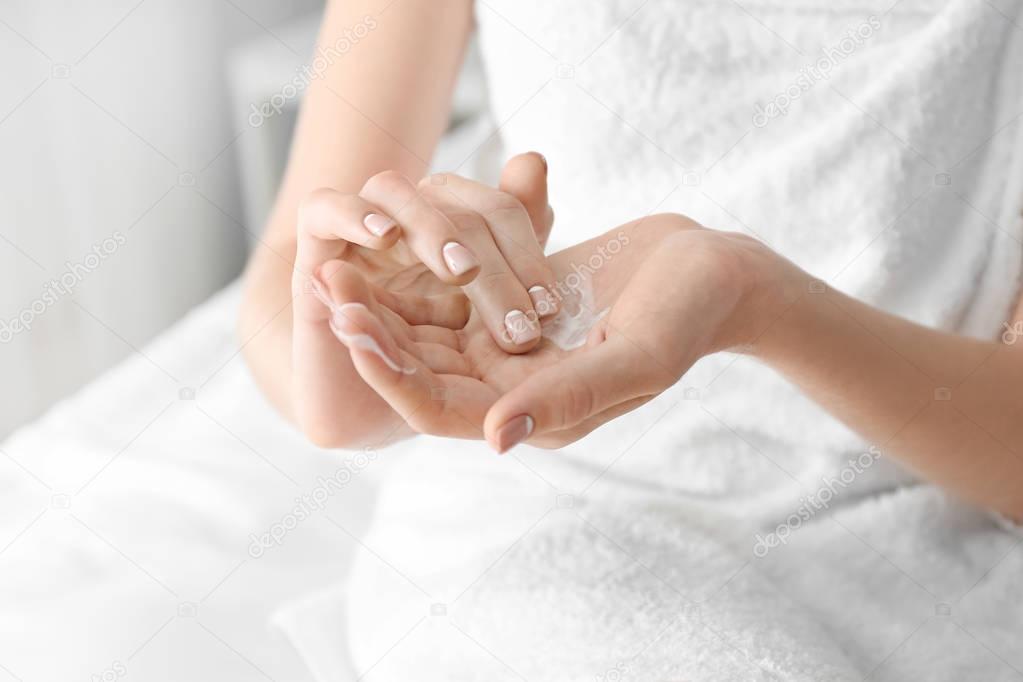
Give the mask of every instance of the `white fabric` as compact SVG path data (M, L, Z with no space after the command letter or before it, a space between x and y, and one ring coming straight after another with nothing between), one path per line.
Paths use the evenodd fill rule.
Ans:
M839 489L829 508L802 522L785 544L757 557L754 544L867 448L749 362L723 358L701 364L669 394L562 453L522 449L498 459L479 444L422 439L378 456L369 467L351 467L355 456L320 452L303 443L264 403L238 357L233 334L237 292L213 300L138 356L0 446L0 679L81 680L124 665L129 679L304 680L474 680L690 679L903 680L1016 679L1023 665L1020 637L1023 561L1018 536L929 486L915 483L882 458ZM1011 93L995 54L1019 65L1017 37L988 3L903 1L885 20L884 45L855 53L841 76L855 82L865 69L876 92L866 107L867 88L837 87L927 157L939 151L943 167L978 148L951 173L955 190L976 185L969 202L998 221L976 222L896 139L819 84L791 113L750 134L703 178L700 189L684 186L656 210L688 210L712 226L740 228L738 218L824 278L868 248L834 283L923 320L995 336L1009 292L993 285L1016 278L1013 235L1019 174L1009 162L1017 137ZM537 147L549 155L562 244L652 209L681 176L635 129L701 172L739 138L757 94L778 92L805 62L784 52L772 30L812 55L815 45L862 21L860 3L744 4L769 30L743 12L705 3L548 3L488 0L479 10L491 87L509 56L550 76L556 61L576 62L609 38L574 74L579 85L614 99L632 129L559 78L516 114L514 92L497 90L492 101L508 151ZM318 512L254 559L250 539L284 520L296 502L341 469L360 472ZM928 268L920 284L921 251L943 241L986 282L971 301L952 265ZM373 533L363 533L370 481L384 479ZM340 587L356 548L360 553L346 614ZM933 188L892 230L880 233L918 193ZM537 46L496 12L559 55L544 65ZM199 387L194 401L178 397L181 386ZM819 239L807 226L834 230L833 239ZM728 210L715 216L702 190ZM624 81L614 69L640 63ZM912 108L920 95L933 114Z
M311 680L309 670L269 624L280 604L332 585L346 575L356 538L363 534L371 494L370 469L349 464L354 455L321 451L309 445L265 403L237 353L235 330L239 287L233 287L196 311L144 350L147 357L135 356L0 445L0 680L68 681L77 679L202 680ZM261 553L252 541L292 513L298 497L310 494L339 471L355 472L340 491L332 486L328 502ZM181 387L156 367L161 367L181 378Z
M524 449L502 460L473 444L416 442L384 484L368 544L404 574L381 571L377 557L360 553L353 576L348 630L356 670L370 680L527 680L652 679L720 680L1011 679L1023 668L1023 652L1015 642L1022 619L1017 538L904 473L770 372L750 361L722 356L702 361L673 391L558 454ZM476 5L494 118L507 153L538 148L549 160L557 244L573 243L650 211L682 211L713 227L751 232L830 284L893 312L932 326L995 339L1018 291L1020 256L1021 33L1014 28L1018 4L914 0L868 11L859 3L815 0L726 3L621 0L603 3L490 0ZM781 115L754 123L755 104L772 100L851 30L869 34ZM758 541L787 520L794 530L778 548L760 546ZM828 500L827 508L806 512L806 496ZM305 604L307 619L331 612Z

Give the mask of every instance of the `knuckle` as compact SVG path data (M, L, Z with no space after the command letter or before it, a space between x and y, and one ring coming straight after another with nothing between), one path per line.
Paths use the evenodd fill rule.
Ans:
M444 172L435 173L426 175L417 183L417 187L421 190L431 191L435 188L441 186L446 186L451 176L451 174Z
M369 178L363 186L364 191L371 194L400 192L412 186L410 182L404 175L397 171L393 170L385 170Z
M662 213L651 215L639 222L637 226L648 231L665 236L676 233L685 232L702 227L691 219L684 215L676 213Z
M461 209L451 209L446 213L449 219L459 232L467 232L473 235L483 236L485 234L489 235L486 223L479 214L469 211Z
M525 210L523 203L514 195L508 192L498 190L491 197L493 207L497 209L512 209Z
M333 211L337 195L335 191L329 188L318 188L305 196L300 202L298 212L299 229L305 232L309 232L311 227Z
M300 208L309 209L331 204L334 198L337 194L336 190L326 187L320 187L309 192L302 200L300 204Z
M482 208L482 214L485 218L494 220L507 219L520 219L524 216L528 216L525 206L514 196L505 192L497 192L488 198Z
M542 257L528 252L523 249L507 259L510 267L523 280L522 284L528 287L538 283L548 287L553 279L553 274Z
M510 272L506 270L482 272L470 285L478 289L482 294L495 293L499 294L506 291L517 289L521 289L521 285L516 277Z

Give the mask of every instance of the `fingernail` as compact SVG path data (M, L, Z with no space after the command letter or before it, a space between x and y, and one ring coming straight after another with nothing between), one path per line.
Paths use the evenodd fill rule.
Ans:
M446 263L449 269L453 275L459 276L475 268L479 267L479 262L473 254L467 248L456 242L449 242L443 246L442 252Z
M346 303L333 311L330 321L330 327L336 338L348 348L366 350L376 355L389 367L394 371L406 374L413 374L416 369L403 367L398 361L385 352L380 340L374 335L380 331L372 328L380 323L364 304L358 303ZM364 320L363 325L356 321L360 319Z
M546 158L543 154L534 151L533 153L537 155L541 161L543 165L545 176L548 172L548 163Z
M530 288L528 292L533 304L534 308L539 316L542 317L555 313L557 307L556 300L545 287L537 285Z
M530 320L526 314L520 310L513 310L505 315L505 326L512 342L518 345L527 343L534 340L540 336L541 332L539 325Z
M329 293L319 277L314 275L307 280L307 284L316 298L323 304L330 309L333 309L334 305Z
M528 415L520 415L513 418L500 427L497 431L496 436L496 441L498 453L502 454L523 441L530 436L534 428L534 420Z
M382 237L392 230L396 225L395 221L385 216L377 214L371 213L364 218L363 222L366 228L374 235L378 237Z

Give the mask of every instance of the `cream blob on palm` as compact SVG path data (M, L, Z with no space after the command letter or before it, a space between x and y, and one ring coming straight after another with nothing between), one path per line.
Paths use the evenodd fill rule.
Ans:
M584 346L589 333L607 313L609 309L595 310L593 288L589 278L580 278L578 285L574 287L564 287L565 292L561 297L561 308L557 314L541 322L542 336L563 350L574 350ZM379 357L394 371L409 374L415 373L415 369L397 365L383 350L371 336L363 334L356 335L344 334L332 319L329 325L332 331L343 344L359 347L374 353ZM320 282L311 277L310 287L315 296L331 311L332 317L343 314L344 305L337 304L329 296Z
M592 283L588 277L582 277L576 287L567 288L568 293L561 298L561 308L557 314L541 323L543 337L547 339L563 350L573 350L584 346L590 332L607 313L608 309L596 311Z

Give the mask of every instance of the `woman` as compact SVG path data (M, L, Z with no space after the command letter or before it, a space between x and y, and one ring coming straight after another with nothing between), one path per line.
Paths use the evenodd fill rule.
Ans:
M317 443L329 447L383 446L416 432L485 440L502 453L521 442L564 450L501 465L470 445L445 444L443 459L427 454L396 463L383 488L374 532L356 569L349 619L356 670L389 679L577 678L635 673L636 679L857 678L885 660L891 644L837 625L833 608L804 606L783 587L791 565L774 556L749 571L750 560L788 542L779 520L829 515L815 482L861 462L839 492L847 506L919 477L1014 520L1023 517L1023 467L1019 452L1023 358L1013 343L1019 311L1019 144L1005 129L1021 105L1020 41L1004 11L960 1L916 0L868 14L853 3L772 1L725 6L700 3L393 2L331 2L319 41L324 50L361 22L374 28L308 91L287 174L262 249L252 256L242 328L248 360L268 396ZM449 174L424 178L474 20L478 23L493 112L505 147L543 150L511 159L496 191ZM538 333L582 306L595 314L583 348L561 348ZM570 246L545 258L548 182L560 216L551 238ZM743 608L786 614L770 627L749 621ZM880 608L893 597L879 593L853 597ZM869 579L844 562L852 587ZM807 582L790 590L813 595Z

